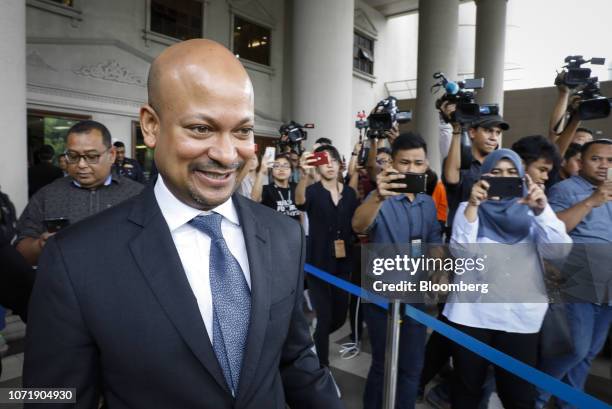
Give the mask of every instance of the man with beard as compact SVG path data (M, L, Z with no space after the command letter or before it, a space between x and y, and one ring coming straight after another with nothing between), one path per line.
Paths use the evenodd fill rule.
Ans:
M311 348L312 342L302 308L304 241L299 223L234 192L248 169L245 165L254 154L254 98L252 84L245 70L233 53L214 41L193 38L165 49L152 63L148 78L148 103L140 109L140 122L146 146L155 149L155 160L159 173L155 185L147 187L142 194L112 209L67 229L48 241L41 262L30 305L23 378L23 387L76 387L76 403L53 403L54 408L98 408L101 395L107 408L285 409L342 408L327 369L321 367Z

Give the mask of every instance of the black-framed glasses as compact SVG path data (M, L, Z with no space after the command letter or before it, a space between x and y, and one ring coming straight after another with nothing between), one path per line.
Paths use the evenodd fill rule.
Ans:
M278 164L274 163L272 167L275 169L291 169L291 165L289 164Z
M66 160L69 164L76 164L80 162L81 158L84 159L87 164L95 164L99 163L100 158L104 153L108 152L111 148L109 148L101 153L95 152L89 152L85 154L81 154L77 152L73 151L65 151L63 155L65 156Z

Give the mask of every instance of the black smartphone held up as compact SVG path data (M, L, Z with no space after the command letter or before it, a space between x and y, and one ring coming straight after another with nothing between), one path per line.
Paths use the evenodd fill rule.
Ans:
M47 232L51 233L55 233L62 229L66 227L70 224L69 219L65 218L55 218L51 219L45 219L43 222L47 230Z
M412 194L424 193L426 192L427 178L427 174L413 173L404 173L404 179L399 179L393 180L392 183L401 183L407 186L404 188L391 189L395 192L404 193L414 193Z
M524 183L523 178L517 177L505 177L483 176L482 179L488 182L489 186L488 193L488 198L497 197L505 199L510 198L518 198L523 197L524 193L523 185Z

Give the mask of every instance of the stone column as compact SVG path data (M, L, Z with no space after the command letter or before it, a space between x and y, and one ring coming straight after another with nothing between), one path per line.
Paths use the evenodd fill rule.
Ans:
M3 192L9 195L15 205L19 216L27 202L28 183L27 178L27 134L26 121L27 117L26 102L26 8L24 0L6 0L2 2L0 17L0 122L2 126L0 133L0 186Z
M457 80L457 46L458 24L459 0L429 0L419 2L419 14L417 76L417 97L415 113L415 121L416 129L426 141L428 145L428 155L431 166L436 172L440 171L440 158L438 146L439 132L439 117L438 112L435 108L435 100L443 94L432 94L430 90L435 81L432 76L436 72L443 71L449 80Z
M297 0L293 2L292 19L292 79L292 117L286 119L292 119L300 123L315 123L315 129L310 130L306 147L310 148L318 137L329 137L338 149L349 161L351 149L351 137L354 133L354 114L352 110L352 65L354 14L354 0Z
M476 0L477 13L476 20L475 72L475 78L485 77L484 89L477 91L477 101L482 104L491 103L498 103L500 107L500 112L503 112L504 84L505 43L506 31L506 18L507 0Z

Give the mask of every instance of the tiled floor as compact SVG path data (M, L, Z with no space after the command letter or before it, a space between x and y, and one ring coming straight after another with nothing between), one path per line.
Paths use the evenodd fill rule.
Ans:
M342 348L342 344L349 341L350 330L348 324L331 336L330 343L330 366L335 379L342 393L342 397L347 409L362 409L362 397L371 358L367 334L367 328L364 334L364 344L360 354L351 359L343 359L339 352ZM0 380L0 387L21 387L21 377L23 362L23 337L25 329L22 323L14 317L10 317L6 328L2 333L10 344L8 355L2 359L3 371ZM610 360L599 359L594 362L586 388L587 392L605 401L612 403L612 383L610 373ZM489 409L499 409L503 407L495 393L489 404ZM0 409L21 409L21 405L0 405ZM428 409L433 408L428 403L417 404L417 409Z

